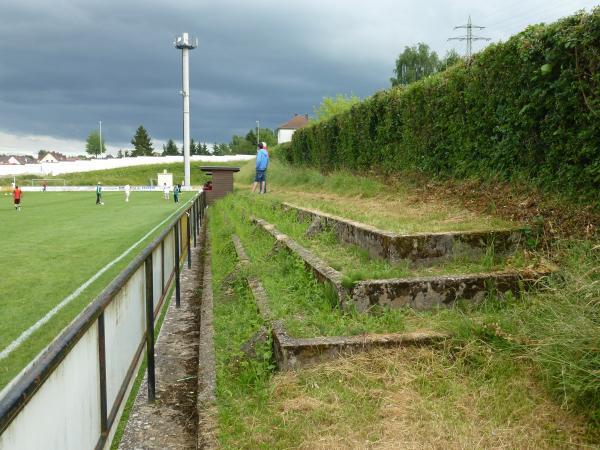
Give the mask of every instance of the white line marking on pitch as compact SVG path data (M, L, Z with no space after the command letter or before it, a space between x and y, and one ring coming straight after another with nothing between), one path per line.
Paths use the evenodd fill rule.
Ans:
M126 256L154 232L174 215L186 206L192 200L189 200L165 219L157 225L139 240L120 255L101 269L72 293L52 309L48 313L20 335L4 349L0 353L0 360L5 358L33 334L37 330L51 319L57 313L69 303L78 296L88 287L115 264L121 260Z

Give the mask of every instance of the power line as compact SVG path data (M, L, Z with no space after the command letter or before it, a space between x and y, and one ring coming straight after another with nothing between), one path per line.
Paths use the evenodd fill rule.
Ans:
M517 21L517 22L525 20L526 21L536 21L535 16L540 17L536 14L539 10L539 8L535 8L531 9L522 10L519 14L510 16L492 23L490 26L494 26L502 24L508 24ZM560 0L559 2L553 5L550 5L544 9L543 13L554 12L562 9L568 4L570 0Z
M529 2L525 2L522 0L515 1L517 2L502 5L502 7L487 13L483 13L479 19L487 22L489 27L493 25L488 24L492 21L504 20L507 16L510 17L520 16L528 12L532 7L538 10L551 6L553 2L564 0L530 0Z
M492 39L487 37L474 36L472 32L473 29L484 29L485 27L481 26L473 25L471 21L471 16L469 15L467 24L459 26L454 27L454 29L466 29L467 31L466 36L463 36L448 38L448 41L453 40L466 41L466 55L467 59L470 59L472 54L472 42L480 40L490 41Z

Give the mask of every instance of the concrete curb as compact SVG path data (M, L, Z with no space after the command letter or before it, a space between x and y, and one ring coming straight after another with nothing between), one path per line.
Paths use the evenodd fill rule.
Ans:
M202 226L203 231L201 239L201 244L205 249L203 261L204 265L202 289L202 299L200 316L199 354L197 407L198 413L198 449L214 449L218 447L216 435L217 431L216 384L216 366L214 344L213 311L213 301L210 239L207 229L207 214L205 214Z
M416 264L429 265L458 256L481 256L489 246L493 246L495 253L506 253L514 251L523 238L524 229L506 229L486 231L446 232L402 234L381 230L369 225L319 211L283 202L282 206L286 209L296 211L299 217L322 221L325 227L332 228L341 242L357 245L367 251L371 257L385 259L392 263L407 259Z
M273 317L267 299L267 294L259 280L256 277L250 276L247 280L257 304L257 307L262 318L270 325ZM249 259L239 239L236 235L232 235L232 239L239 259L241 264L246 265L249 263Z
M276 351L276 362L279 370L292 370L349 355L378 348L385 348L415 346L425 346L437 344L448 338L446 334L429 331L420 331L405 333L377 334L367 334L355 336L345 336L302 338L290 338L283 328L283 323L274 322L274 347Z

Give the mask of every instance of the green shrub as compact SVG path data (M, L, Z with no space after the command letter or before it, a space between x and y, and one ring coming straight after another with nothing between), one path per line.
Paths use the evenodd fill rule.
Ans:
M387 173L407 170L442 176L492 178L503 180L527 180L549 191L561 192L583 200L598 201L597 194L600 186L600 59L600 7L590 13L580 13L551 24L531 26L503 43L491 45L468 62L459 63L446 71L408 85L379 93L328 120L298 130L284 156L291 163L314 165L325 171L343 168L353 170L380 169Z

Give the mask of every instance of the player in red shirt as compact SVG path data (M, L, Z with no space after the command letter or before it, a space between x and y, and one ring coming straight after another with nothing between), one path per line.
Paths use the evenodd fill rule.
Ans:
M13 192L13 194L15 209L19 211L21 210L21 203L20 205L21 199L22 190L17 186L15 186L15 188Z

